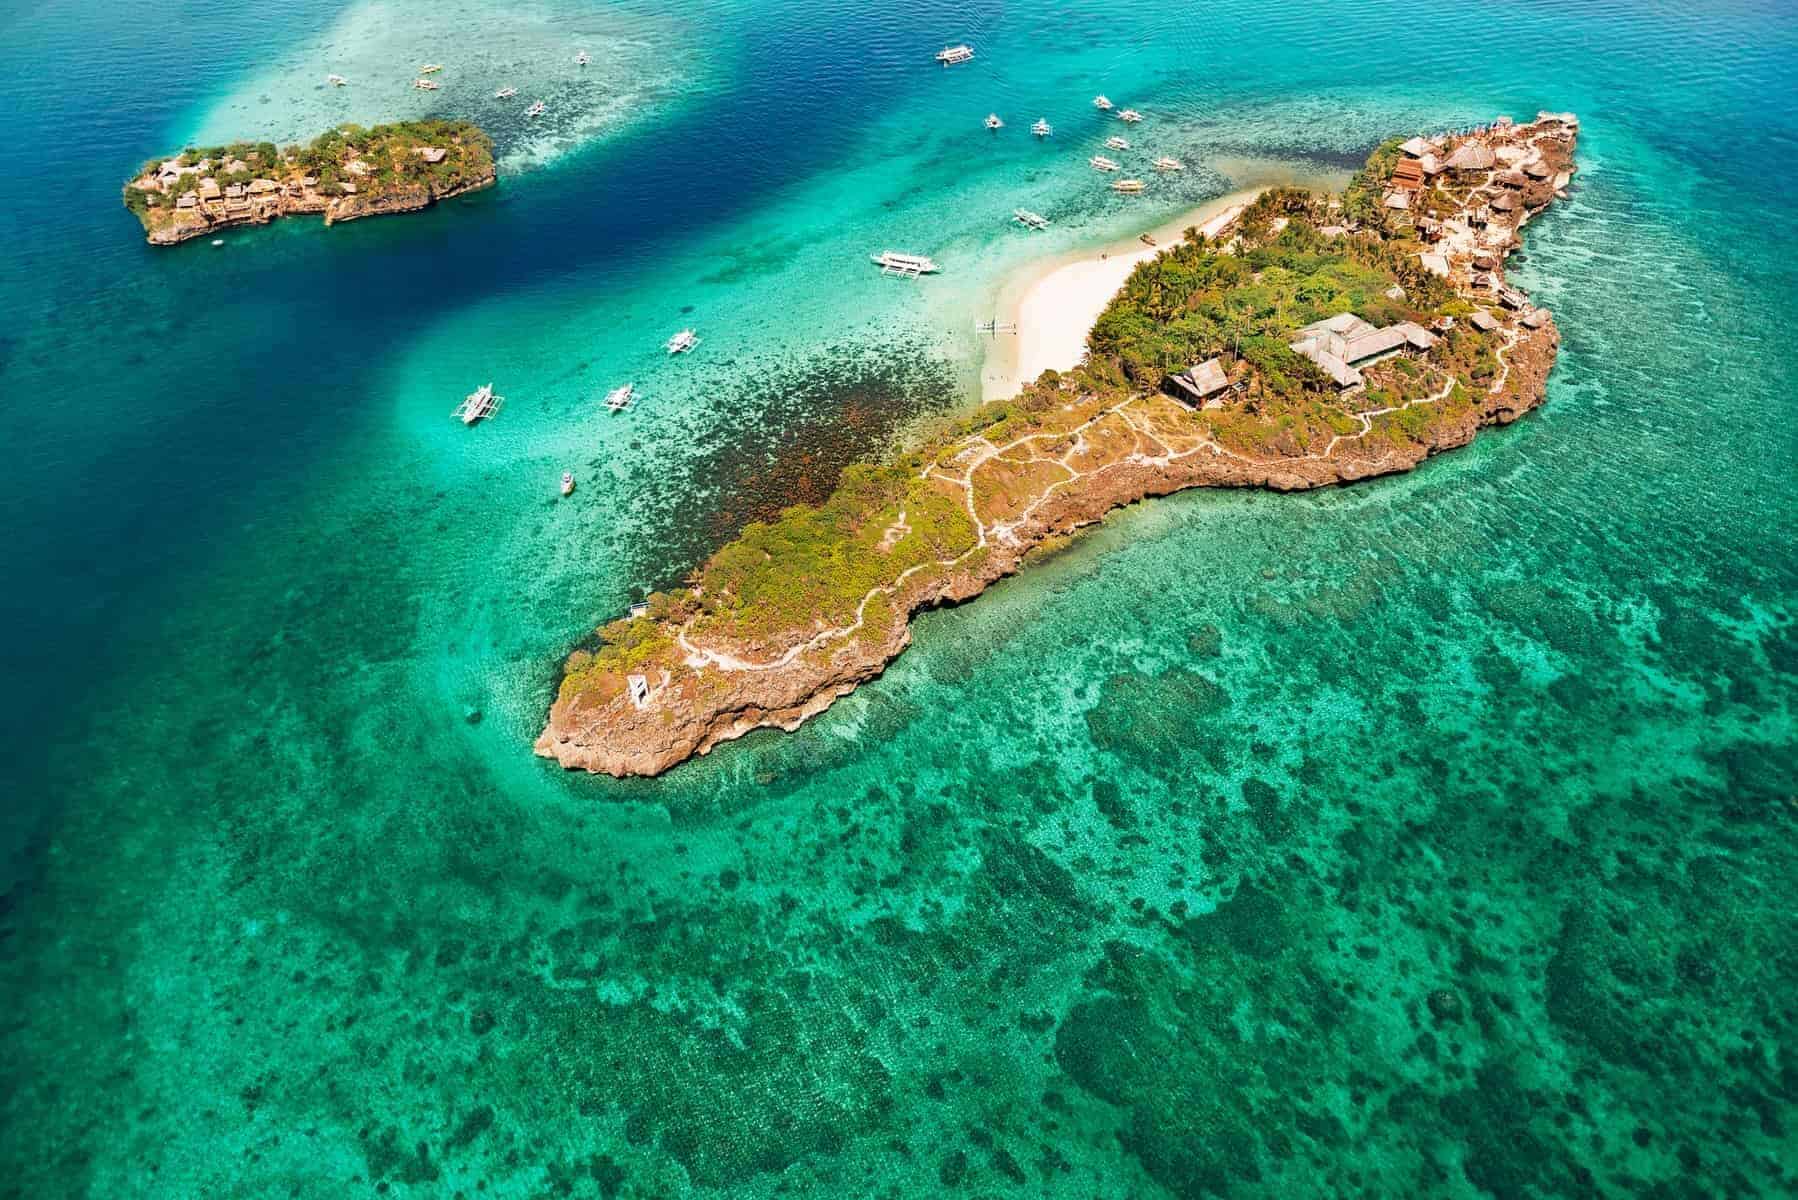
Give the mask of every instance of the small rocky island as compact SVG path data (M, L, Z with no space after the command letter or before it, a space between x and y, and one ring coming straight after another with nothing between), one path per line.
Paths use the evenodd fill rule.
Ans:
M187 149L172 158L151 160L124 189L124 204L141 220L150 244L171 245L239 225L262 224L290 215L322 214L327 225L362 217L419 210L435 202L494 184L497 177L490 138L478 127L466 121L422 120L365 127L347 125L331 130L306 145L280 148L269 142Z
M1280 188L1262 194L1210 240L1197 233L1137 269L1092 330L1086 362L1066 374L1047 372L1015 399L986 405L899 459L849 468L825 505L787 509L775 522L753 524L695 571L684 589L652 596L644 610L602 628L598 648L571 654L537 751L571 769L649 776L763 725L792 729L881 671L910 641L910 614L932 605L966 600L1020 567L1027 554L1130 502L1199 485L1303 489L1409 470L1434 453L1468 444L1482 426L1511 422L1541 403L1559 341L1553 318L1507 281L1503 267L1526 222L1560 196L1571 177L1578 119L1545 112L1525 125L1504 118L1470 133L1384 142L1339 197Z

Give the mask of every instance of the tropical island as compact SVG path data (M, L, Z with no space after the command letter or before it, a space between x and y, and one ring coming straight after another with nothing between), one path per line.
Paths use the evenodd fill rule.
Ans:
M140 219L150 244L170 245L239 225L262 224L290 215L320 214L328 224L369 216L414 211L440 200L491 185L497 178L490 139L476 124L453 120L420 120L364 127L351 124L332 129L305 146L242 142L207 148L189 147L176 156L151 160L124 188L124 205Z
M600 630L596 648L572 652L536 752L568 767L618 775L651 775L764 725L791 730L882 670L910 642L910 615L924 607L969 600L1026 559L1118 506L1196 486L1297 490L1409 470L1432 454L1468 444L1481 427L1511 422L1541 403L1560 339L1552 317L1506 280L1504 266L1526 223L1562 194L1572 175L1577 118L1545 112L1525 125L1503 118L1475 131L1383 142L1339 196L1275 188L1137 267L1091 331L1085 362L1067 373L1045 372L1013 399L986 404L898 457L850 467L824 505L791 507L773 522L752 524L672 590Z

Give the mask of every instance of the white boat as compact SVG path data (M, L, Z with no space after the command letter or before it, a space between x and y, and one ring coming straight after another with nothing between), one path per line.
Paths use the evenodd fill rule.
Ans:
M572 472L566 471L561 476L560 492L563 497L570 496L575 489L575 480Z
M589 54L584 50L580 50L575 57L576 65L584 66L589 65L591 60Z
M517 93L517 88L510 86L499 89L494 95L494 99L508 99L514 97Z
M1106 147L1116 150L1128 150L1130 147L1128 140L1120 136L1112 136L1106 140Z
M1119 119L1127 123L1137 123L1143 121L1143 115L1134 109L1126 109L1118 114Z
M996 113L989 113L984 121L985 127L990 130L996 130L1002 128L1004 124L1003 120L998 117Z
M434 91L439 90L440 86L437 82L422 77L415 79L413 86L416 90Z
M1051 136L1053 132L1052 126L1047 122L1046 118L1040 118L1031 126L1031 132L1038 137L1044 137Z
M609 411L616 413L629 407L634 399L634 384L628 383L609 392L604 400ZM672 353L672 342L669 347Z
M1155 159L1153 163L1154 168L1159 171L1181 171L1185 169L1181 161L1172 157L1163 155Z
M1096 155L1089 159L1089 164L1093 169L1105 172L1119 171L1119 164L1113 160L1101 155Z
M974 56L974 51L972 47L965 44L959 44L951 47L946 47L935 55L935 59L945 66L958 64L971 60Z
M1092 103L1095 107L1101 111L1110 111L1113 107L1112 101L1102 94L1095 97Z
M453 414L466 425L471 426L497 413L504 397L496 396L490 383L480 387L466 397Z
M525 115L528 117L536 117L542 115L546 109L546 105L540 100L535 102L526 110Z
M425 64L420 67L419 71L420 75L427 75L441 71L443 68L443 64Z
M1050 222L1040 214L1020 208L1014 211L1014 219L1028 227L1035 230L1046 229Z
M1112 190L1122 193L1141 193L1145 187L1144 181L1133 179L1120 179L1111 185Z
M892 275L916 278L924 274L937 272L940 268L930 257L886 250L871 256L872 261L881 267L883 275Z
M347 84L347 79L341 75L335 74L329 74L326 79L327 84L340 87Z
M211 245L216 247L225 245L225 241L222 239L212 239Z
M692 329L685 329L670 338L666 345L667 352L671 355L687 352L697 345L699 340Z

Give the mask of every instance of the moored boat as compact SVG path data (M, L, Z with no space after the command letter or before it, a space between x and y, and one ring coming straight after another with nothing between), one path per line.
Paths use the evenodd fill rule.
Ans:
M1157 171L1180 171L1186 169L1181 161L1172 157L1164 155L1156 158L1152 164Z
M1127 150L1131 147L1128 140L1120 136L1112 136L1106 140L1106 146L1111 149L1118 150Z
M1020 208L1014 211L1014 219L1032 229L1037 230L1045 229L1050 223L1047 218L1033 211Z
M325 78L328 85L341 87L347 84L347 79L341 75L335 74L330 74Z
M442 64L425 64L420 67L419 71L420 75L429 75L440 71L444 68Z
M1143 115L1139 112L1133 109L1126 109L1118 114L1119 119L1127 123L1137 123L1143 121Z
M883 275L896 275L916 278L924 274L937 272L939 268L932 258L925 256L887 250L871 256L872 261L881 267Z
M560 492L563 497L570 496L575 489L575 479L572 472L566 471L561 476Z
M434 91L439 90L440 86L438 83L432 80L420 77L415 80L413 86L416 90Z
M453 414L466 425L471 426L497 413L504 399L494 393L492 384L488 383L471 392L456 409Z
M577 52L575 58L575 62L580 66L588 66L591 60L588 52L583 49Z
M634 383L628 383L612 390L606 395L605 402L608 410L615 413L628 408L634 400Z
M1105 96L1102 94L1095 97L1092 103L1094 107L1102 111L1110 111L1113 107L1113 103Z
M543 114L546 109L546 106L543 101L539 100L532 103L525 113L525 116L534 118Z
M1133 179L1120 179L1111 185L1112 190L1122 193L1134 194L1142 192L1145 187L1144 181Z
M508 86L500 89L494 94L494 98L499 99L508 99L516 96L517 92L516 87Z
M689 328L681 331L669 339L666 345L667 352L671 355L687 352L697 345L699 340L693 330Z
M971 60L974 56L974 51L971 46L964 44L946 47L935 55L935 60L946 66L962 63Z
M1004 124L1003 120L995 113L989 113L984 121L985 127L990 130L996 130L1002 128Z
M1044 118L1039 118L1031 127L1031 132L1038 137L1046 137L1052 135L1053 129L1049 122Z
M1093 169L1105 172L1110 172L1120 170L1119 164L1113 160L1101 155L1096 155L1089 159L1089 164Z

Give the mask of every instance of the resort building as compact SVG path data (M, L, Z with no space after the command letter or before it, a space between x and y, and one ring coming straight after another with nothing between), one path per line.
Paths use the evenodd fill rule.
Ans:
M1475 309L1468 318L1468 323L1478 330L1487 333L1494 331L1500 326L1498 322L1486 309Z
M1215 357L1169 377L1170 393L1177 402L1190 406L1187 402L1208 408L1219 406L1232 387L1219 359Z
M1298 331L1299 338L1288 344L1293 351L1309 359L1321 369L1344 391L1364 385L1363 369L1396 354L1428 350L1436 344L1437 337L1413 322L1403 322L1380 329L1350 312L1306 326Z
M1475 142L1468 142L1459 147L1446 161L1445 166L1449 171L1457 173L1474 173L1492 170L1496 164L1496 158L1492 150L1483 144Z

